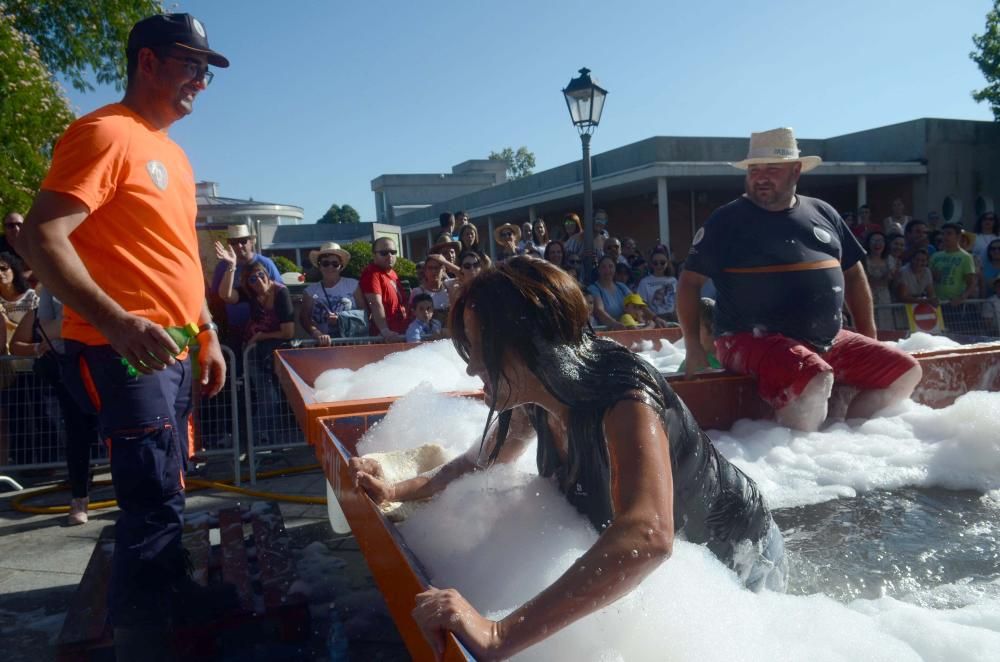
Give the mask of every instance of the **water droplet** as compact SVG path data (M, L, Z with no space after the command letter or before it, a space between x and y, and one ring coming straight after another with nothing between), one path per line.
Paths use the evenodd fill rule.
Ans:
M603 569L601 568L597 568L595 572L595 574L599 576L603 574Z
M631 549L631 554L632 558L639 558L639 553L637 549L633 549L632 551Z

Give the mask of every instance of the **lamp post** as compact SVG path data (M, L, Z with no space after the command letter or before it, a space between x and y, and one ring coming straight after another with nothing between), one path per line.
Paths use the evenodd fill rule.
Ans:
M582 143L582 160L584 199L584 249L589 254L593 255L593 211L590 139L600 120L604 105L607 91L599 86L596 80L590 76L590 69L581 68L578 77L572 79L563 92L573 124L577 127Z

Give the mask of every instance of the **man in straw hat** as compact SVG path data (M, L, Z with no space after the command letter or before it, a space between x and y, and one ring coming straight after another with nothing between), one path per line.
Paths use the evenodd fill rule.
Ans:
M908 397L921 377L920 367L910 355L877 342L871 295L861 261L864 250L835 210L824 201L795 194L798 178L821 163L817 156L801 156L792 129L783 128L752 134L747 158L732 165L746 171L745 195L716 210L696 234L678 288L678 311L685 338L699 338L699 297L702 285L711 277L718 292L714 328L718 358L727 370L756 376L760 395L775 409L776 419L785 426L816 431L827 417L868 417L886 406ZM686 375L691 376L706 366L706 353L697 341L687 343ZM858 332L843 329L841 312L846 302ZM827 408L837 375L837 412Z
M494 234L495 240L499 247L496 256L497 262L502 262L518 255L517 245L521 237L521 231L518 226L510 223L505 223L494 229Z
M181 540L185 497L183 479L187 442L179 433L186 430L192 399L191 357L180 349L164 327L197 324L202 393L214 397L225 382L225 363L205 299L195 224L197 210L193 171L183 150L166 136L169 126L193 112L195 101L213 79L209 66L227 68L230 62L209 47L205 27L190 14L160 14L138 21L130 31L126 48L127 80L124 98L80 118L69 127L54 149L52 164L25 223L23 244L29 260L43 282L64 304L64 381L82 407L97 414L102 435L109 442L112 478L119 509L109 591L109 608L118 660L173 660L171 622L179 614L177 593L189 583ZM139 373L131 377L120 359L125 358Z
M272 282L282 282L280 271L271 259L255 252L255 240L247 224L233 224L226 227L226 244L216 240L214 245L215 253L218 260L211 283L211 293L218 293L223 282L227 277L231 276L230 285L242 283L243 270L258 263L263 266ZM225 304L224 342L238 354L240 354L243 338L243 331L250 318L250 305L245 303Z

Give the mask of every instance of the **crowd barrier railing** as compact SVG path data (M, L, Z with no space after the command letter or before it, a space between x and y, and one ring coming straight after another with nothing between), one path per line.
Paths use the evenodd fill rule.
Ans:
M251 485L256 484L258 452L307 445L306 441L278 381L273 364L274 350L279 349L317 346L317 341L310 339L273 343L264 342L249 346L243 352L241 383L243 390L247 456ZM360 337L331 339L331 346L365 345L384 342L380 336L366 336Z
M39 359L0 354L0 473L37 469L62 469L66 467L67 432L59 399L50 377L37 370ZM237 366L235 355L229 347L221 346L227 366L227 383L217 398L196 397L192 413L194 452L196 457L232 455L234 482L240 483L240 420L234 370ZM107 447L96 438L91 443L90 456L91 468L108 464Z
M919 331L954 336L961 341L992 340L1000 338L1000 302L989 299L971 299L955 305L943 301L937 308L926 303L910 304L899 303L876 305L874 309L876 326L879 330L898 331Z

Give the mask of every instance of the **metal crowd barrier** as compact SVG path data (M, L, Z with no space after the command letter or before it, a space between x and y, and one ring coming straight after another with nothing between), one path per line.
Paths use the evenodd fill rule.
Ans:
M34 358L0 354L0 474L30 469L62 469L66 467L66 451L67 437L61 408L52 384L36 372ZM235 354L226 346L221 347L227 366L227 382L222 392L214 399L197 398L192 413L195 455L201 457L231 454L233 461L234 481L240 483L240 422L234 372L236 365ZM108 464L107 446L95 439L91 447L91 467Z
M926 305L916 304L913 310L914 321L911 325L911 316L907 311L907 304L899 303L878 305L874 306L876 326L881 330L912 331L923 331L947 335L953 337L961 342L972 342L994 340L1000 337L1000 302L989 299L971 299L957 306L943 301L939 306L940 316L938 320L936 311Z
M318 343L311 339L275 343L259 343L244 349L241 383L243 389L247 453L251 484L255 485L258 466L257 452L264 450L275 450L308 445L274 373L273 352L277 349L305 347L316 347ZM360 337L331 339L331 346L364 345L384 342L380 336L366 336Z

